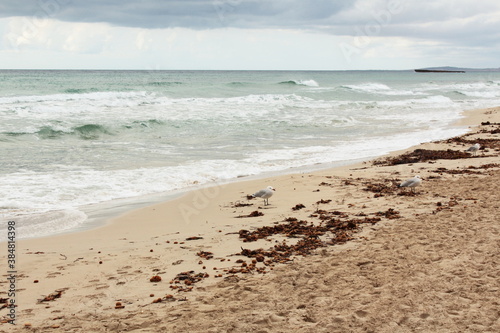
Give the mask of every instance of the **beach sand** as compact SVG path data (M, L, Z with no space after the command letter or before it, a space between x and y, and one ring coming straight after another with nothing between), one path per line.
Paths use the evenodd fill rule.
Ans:
M0 299L6 304L15 300L16 326L8 324L10 308L0 308L0 332L393 332L500 332L500 254L500 200L498 187L500 183L500 108L469 111L461 125L471 126L471 132L457 139L423 144L406 150L431 149L430 158L443 157L448 149L461 153L476 141L485 146L475 155L468 154L457 159L441 159L392 165L381 163L391 157L397 159L405 152L397 152L376 161L309 173L285 175L264 179L246 180L198 189L174 200L130 212L92 230L50 237L16 241L16 297L8 297L9 286L6 243L1 244L2 277ZM277 190L266 207L259 198L250 200L246 196L269 185ZM410 189L398 189L396 184L418 173L424 182L412 193Z

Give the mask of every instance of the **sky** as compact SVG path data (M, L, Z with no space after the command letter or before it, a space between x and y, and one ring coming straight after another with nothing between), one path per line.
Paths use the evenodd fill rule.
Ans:
M494 0L157 0L2 0L0 4L0 69L101 69L184 70L352 70L383 69L394 70L441 66L484 68L500 68L500 1Z

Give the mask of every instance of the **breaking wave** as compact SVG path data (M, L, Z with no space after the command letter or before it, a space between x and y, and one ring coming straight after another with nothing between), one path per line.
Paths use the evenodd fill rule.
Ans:
M295 85L313 87L319 87L319 85L315 80L309 79L311 80L292 80L280 82L280 84L289 85Z

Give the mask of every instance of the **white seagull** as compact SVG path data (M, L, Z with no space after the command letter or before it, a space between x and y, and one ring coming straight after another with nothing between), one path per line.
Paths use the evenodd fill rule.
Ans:
M414 193L414 191L415 187L419 186L421 184L422 180L419 175L417 175L412 178L406 180L397 186L400 187L410 187Z
M470 147L465 151L468 152L473 153L475 156L477 152L480 148L481 147L480 144L476 143L472 146Z
M268 200L273 194L275 190L272 186L268 186L267 188L260 190L252 195L252 197L259 197L264 199L264 205L269 205Z

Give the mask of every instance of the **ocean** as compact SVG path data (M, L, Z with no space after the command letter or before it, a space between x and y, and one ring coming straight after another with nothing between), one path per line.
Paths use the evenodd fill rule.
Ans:
M500 72L436 73L416 73L412 71L87 71L2 70L0 77L0 242L6 234L6 222L15 219L18 239L46 236L90 228L115 213L145 204L162 200L194 187L277 173L290 173L311 168L323 168L372 158L417 144L464 134L467 128L453 126L464 110L500 106Z

